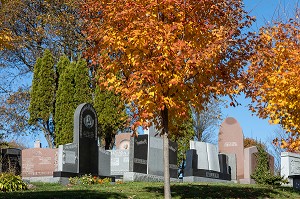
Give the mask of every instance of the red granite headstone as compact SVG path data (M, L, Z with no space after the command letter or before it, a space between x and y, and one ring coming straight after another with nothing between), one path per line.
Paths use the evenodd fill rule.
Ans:
M125 150L129 149L130 145L130 143L131 133L122 133L115 136L116 149L121 149Z
M237 178L238 180L244 178L244 138L243 134L242 129L240 125L236 119L232 117L229 117L225 119L225 120L221 125L219 133L218 145L220 154L221 153L230 154L236 154L237 170L236 168L237 174Z
M53 172L57 170L57 161L58 149L40 148L33 148L29 149L26 149L22 150L22 177L33 177L48 176L52 176Z

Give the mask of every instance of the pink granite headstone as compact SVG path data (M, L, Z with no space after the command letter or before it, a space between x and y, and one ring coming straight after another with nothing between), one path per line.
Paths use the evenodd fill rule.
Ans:
M244 138L241 126L240 125L236 119L232 117L229 117L225 119L225 120L221 125L219 133L218 145L220 154L221 153L230 154L236 154L236 159L237 169L236 167L237 175L237 180L245 178L244 177Z
M57 170L57 157L58 149L40 148L33 148L29 149L26 149L22 150L22 177L34 177L49 176L53 176L53 172Z

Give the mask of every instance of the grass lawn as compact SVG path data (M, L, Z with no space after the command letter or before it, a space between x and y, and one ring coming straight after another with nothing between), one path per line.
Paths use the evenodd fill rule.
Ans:
M35 198L39 199L46 198L57 199L64 198L69 198L73 199L78 198L133 198L137 199L140 198L149 198L154 199L159 198L163 198L163 183L130 182L132 183L114 184L110 184L79 186L80 185L72 186L64 186L59 184L41 183L34 183L34 187L26 191L13 192L9 193L0 193L0 198L13 198L11 199L20 198L24 199L31 198ZM224 184L220 183L216 184L208 183L172 183L171 186L172 198L252 198L284 198L294 198L292 199L300 198L300 191L293 190L293 188L282 187L274 188L269 186L253 185L229 184Z

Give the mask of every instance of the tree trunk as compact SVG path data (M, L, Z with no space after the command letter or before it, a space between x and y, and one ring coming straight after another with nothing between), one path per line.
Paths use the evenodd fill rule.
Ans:
M169 162L169 149L168 130L168 108L167 110L166 106L164 110L162 110L162 115L163 133L163 150L164 176L164 197L165 199L169 199L171 198L170 181Z

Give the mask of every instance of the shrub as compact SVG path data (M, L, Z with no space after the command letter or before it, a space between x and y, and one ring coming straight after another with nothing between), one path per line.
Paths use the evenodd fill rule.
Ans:
M25 190L27 189L27 185L26 183L22 181L21 177L12 173L1 173L0 176L0 191L5 192L10 192L20 190Z
M251 176L252 180L253 178L257 184L269 185L278 186L282 184L282 183L286 183L286 180L282 177L281 176L272 174L270 170L269 165L268 154L262 146L263 145L257 145L258 152L257 155L257 165L254 172Z

